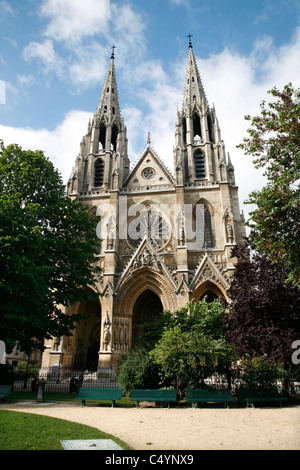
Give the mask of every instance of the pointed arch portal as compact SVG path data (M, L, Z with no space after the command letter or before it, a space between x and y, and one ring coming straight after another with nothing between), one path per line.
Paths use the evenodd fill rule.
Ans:
M226 290L225 292L221 286L222 285L218 285L214 282L209 280L207 280L203 282L195 289L193 296L194 301L197 302L202 299L206 296L208 302L213 302L216 298L228 300L226 296Z
M137 299L135 303L133 308L132 327L132 347L137 346L140 338L144 331L143 324L146 323L155 323L155 321L159 319L160 315L163 311L163 307L162 303L157 294L155 294L151 289L146 289Z
M216 292L211 291L213 290L208 289L201 295L200 300L203 300L205 296L207 302L212 302L216 299L220 298L220 296L216 294Z
M97 370L98 364L98 355L100 347L101 321L101 311L102 311L100 303L96 300L89 301L85 301L79 304L77 312L85 316L77 325L75 332L75 340L76 344L75 349L75 358L74 365L75 369L88 370L93 371Z

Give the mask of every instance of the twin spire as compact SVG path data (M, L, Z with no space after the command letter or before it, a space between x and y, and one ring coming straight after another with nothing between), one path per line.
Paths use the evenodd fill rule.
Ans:
M230 161L226 156L225 147L222 139L214 106L211 110L208 104L195 58L191 39L193 35L189 34L189 50L182 109L177 111L177 119L175 133L175 144L173 148L174 170L175 178L178 185L198 182L227 181L229 177L229 171L232 176L230 181L234 183L233 168ZM68 184L68 194L84 193L94 188L115 189L125 187L131 174L128 147L127 130L120 111L114 60L116 46L112 46L112 51L108 69L98 106L92 120L89 124L87 133L83 138L80 145L80 152L77 158L75 166ZM147 149L152 148L150 133L147 134ZM163 166L158 162L158 167Z
M98 106L98 111L97 109L99 115L106 115L108 120L110 123L115 119L120 120L120 111L118 95L116 76L115 70L114 59L114 51L117 46L112 46L112 51L111 58L108 70L104 84L102 92Z
M208 105L204 89L198 69L193 51L191 38L194 37L190 34L186 36L189 38L189 54L184 93L183 106L184 108L188 107L191 108L197 103L199 107L203 108L203 111ZM98 113L101 114L105 113L111 122L114 117L120 118L120 110L118 97L117 86L114 62L116 45L112 45L112 50L109 67L100 99L98 107Z

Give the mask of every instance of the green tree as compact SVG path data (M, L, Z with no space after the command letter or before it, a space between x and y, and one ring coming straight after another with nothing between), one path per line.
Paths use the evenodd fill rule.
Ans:
M269 103L261 102L261 115L253 118L246 115L245 119L251 121L251 127L248 131L249 137L243 139L243 143L238 146L244 150L246 154L252 156L255 168L264 168L264 174L267 178L267 184L259 191L253 191L249 196L247 203L254 204L258 207L250 213L250 219L247 224L252 228L253 232L252 238L257 248L262 250L274 263L281 259L290 270L289 281L300 288L300 252L299 248L300 228L300 195L299 190L300 168L300 109L299 90L293 89L292 84L287 84L281 92L276 87L268 92L278 100Z
M153 324L144 324L144 332L141 338L141 345L147 349L150 350L154 348L156 343L161 337L165 329L170 329L178 325L183 332L190 331L193 327L197 327L203 334L213 336L214 338L218 338L224 334L224 325L222 319L222 314L224 309L220 301L216 300L213 302L207 302L206 298L201 299L198 303L192 302L181 308L174 313L167 311L162 312L159 319Z
M243 388L255 389L259 388L266 389L276 388L277 382L281 377L280 368L275 364L273 364L266 360L265 356L255 356L251 358L248 355L241 360L240 368L242 372L241 377L243 381Z
M133 349L127 354L121 357L118 366L118 374L117 378L118 384L123 390L124 393L128 394L134 389L140 389L155 388L159 387L159 380L158 366L153 362L149 356L149 352L144 348L137 347Z
M235 358L234 348L225 340L225 333L223 320L224 310L219 300L209 303L204 299L196 303L191 303L185 308L181 309L170 318L170 324L166 326L160 339L150 353L150 358L161 367L161 377L175 381L180 395L188 385L195 388L204 385L204 379L209 377L214 373L226 374L230 387L231 365Z
M92 291L83 287L93 284L95 272L94 261L94 250L96 234L96 219L90 217L85 207L67 197L65 193L65 187L58 172L41 151L23 151L18 145L10 145L6 148L0 140L0 319L0 338L5 342L8 353L18 343L20 349L28 353L33 348L43 349L44 339L54 336L69 335L79 317L65 315L59 307L89 298Z

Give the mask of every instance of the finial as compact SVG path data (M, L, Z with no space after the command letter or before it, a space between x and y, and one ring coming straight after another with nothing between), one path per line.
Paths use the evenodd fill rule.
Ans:
M114 59L114 51L117 46L114 46L113 44L112 49L111 59Z
M189 38L189 46L191 49L192 46L191 37L193 37L193 35L189 34L190 35L185 36Z
M149 146L151 142L151 136L149 131L147 134L147 145Z

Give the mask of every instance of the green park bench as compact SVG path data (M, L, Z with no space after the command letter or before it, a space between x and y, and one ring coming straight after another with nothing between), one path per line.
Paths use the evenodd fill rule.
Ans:
M203 403L216 402L221 402L225 404L231 403L235 401L232 395L230 390L226 389L221 390L205 389L186 389L186 395L187 401L193 403L193 404L201 402Z
M282 402L287 400L287 398L281 395L277 390L269 389L265 389L239 389L238 394L241 401L245 401L248 407L250 403L253 408L255 402L268 402L270 403L274 402L278 402L282 408Z
M0 385L0 400L3 401L4 401L7 396L9 396L10 393L12 389L12 385Z
M167 402L169 407L169 402L175 402L176 400L177 393L175 389L168 390L166 389L134 389L131 396L131 400L137 402L137 407L139 407L139 403L143 401L148 402L156 402L154 403Z
M80 388L80 389L76 398L77 400L81 400L81 407L86 406L86 400L101 401L103 400L112 401L112 407L114 407L116 400L120 400L122 396L122 389L112 388Z

